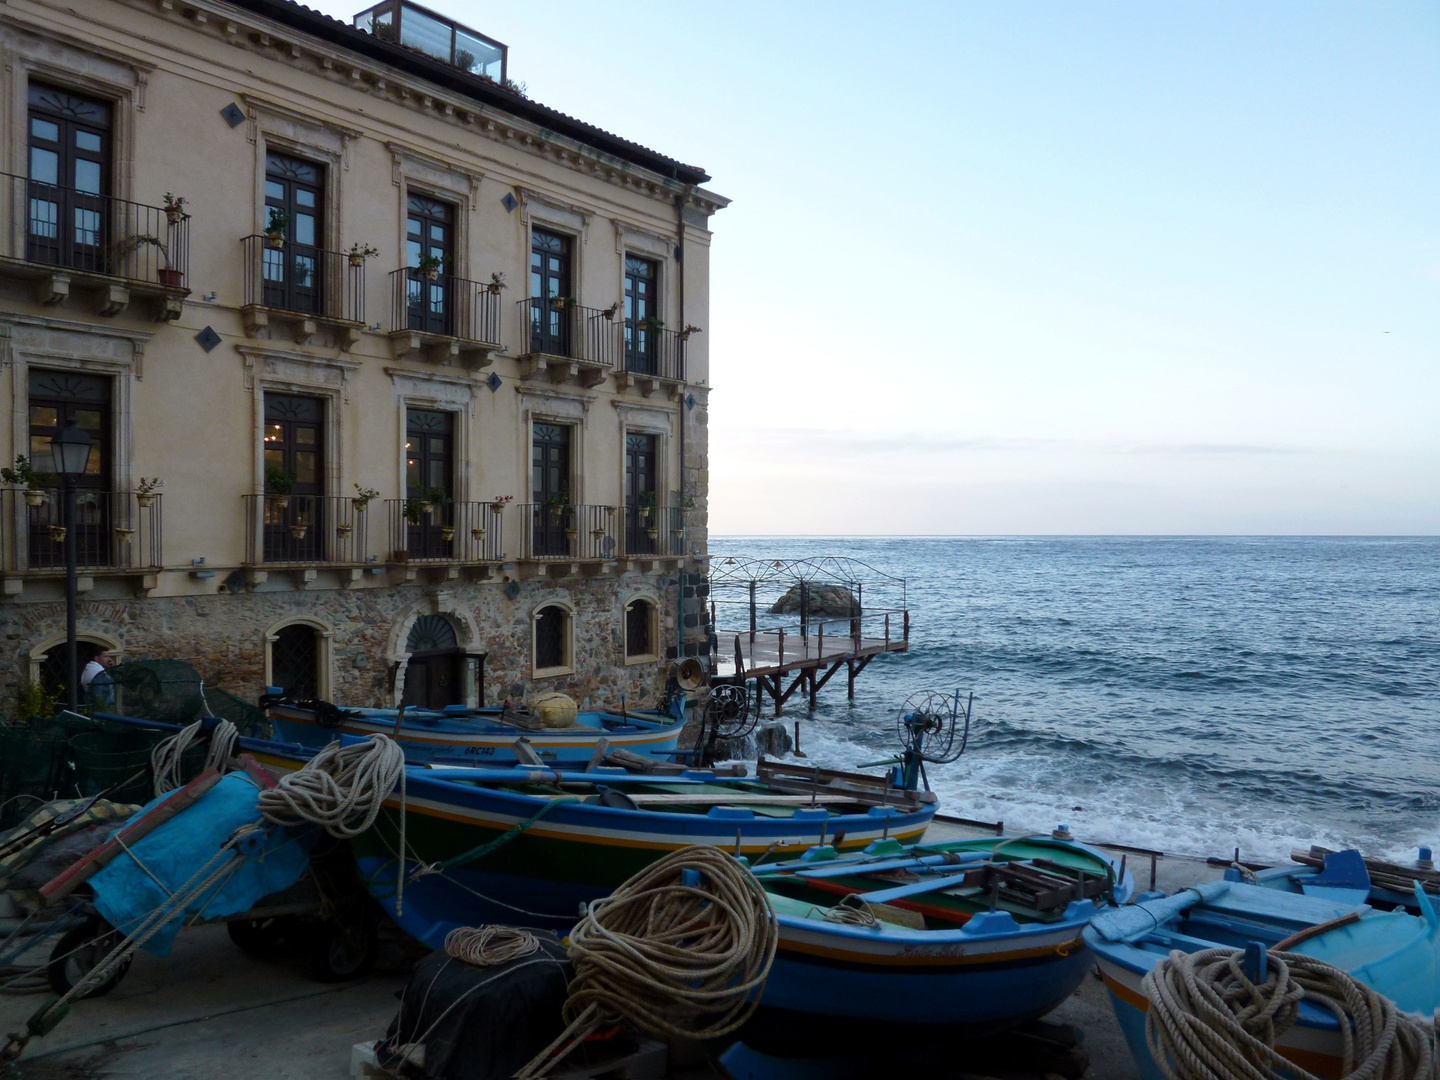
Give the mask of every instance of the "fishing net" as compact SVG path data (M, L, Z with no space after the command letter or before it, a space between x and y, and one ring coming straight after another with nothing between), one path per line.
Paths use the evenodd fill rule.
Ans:
M184 726L206 715L212 715L229 720L245 735L268 735L268 718L257 706L218 688L206 687L193 667L178 660L141 660L118 665L107 672L114 687L114 701L101 710L126 716Z

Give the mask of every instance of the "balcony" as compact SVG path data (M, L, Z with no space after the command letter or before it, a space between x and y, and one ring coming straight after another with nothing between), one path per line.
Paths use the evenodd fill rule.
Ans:
M615 507L596 505L558 505L550 503L532 504L518 506L522 524L522 560L557 563L597 562L615 560L619 551L616 534L620 516Z
M251 567L278 567L361 566L370 560L367 525L372 511L357 507L354 498L292 495L286 496L250 494L244 496L246 531L245 564Z
M558 298L518 301L521 326L527 338L522 379L546 379L555 383L574 381L587 388L599 385L622 357L621 321L617 321L619 306L608 309L587 308Z
M0 174L0 187L6 196L0 203L1 275L33 282L37 302L51 306L63 304L72 294L88 296L100 316L115 316L140 300L146 302L157 321L170 321L180 316L187 290L189 217L181 212L49 184L10 174Z
M500 334L500 287L444 274L427 274L411 267L390 272L392 301L390 337L394 357L417 356L436 363L460 362L475 371L490 365L493 353L503 350Z
M391 562L402 564L428 564L477 565L500 562L504 558L502 528L503 512L497 513L490 502L462 501L431 502L415 499L387 500Z
M244 264L242 314L248 335L253 337L285 328L297 344L307 344L324 330L331 345L347 352L366 327L364 309L365 287L364 259L286 240L277 242L264 235L252 235L242 239Z
M678 559L684 556L683 511L677 507L661 507L631 505L621 508L624 518L623 541L623 554L626 559Z
M623 324L623 368L615 373L616 387L622 391L634 386L647 398L657 389L664 388L671 399L678 399L686 374L686 346L689 336L687 332L666 330L656 325L628 320Z
M86 577L135 575L150 576L162 569L161 495L78 488L76 494L75 533L77 570ZM23 577L59 577L65 574L65 530L62 488L47 488L40 492L8 488L0 490L0 563L7 578L4 593L11 595L24 591Z

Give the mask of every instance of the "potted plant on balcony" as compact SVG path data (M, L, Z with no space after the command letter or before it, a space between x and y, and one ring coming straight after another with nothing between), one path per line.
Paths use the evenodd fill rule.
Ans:
M602 313L608 321L613 321L616 316L619 312L621 306L619 301L611 304L608 308L604 309Z
M304 539L308 531L308 525L301 523L292 523L289 529L292 539L299 541Z
M271 467L267 467L265 471L265 492L276 509L283 510L289 507L291 493L296 479L295 475L287 470Z
M500 292L508 287L504 272L497 271L492 273L490 282L487 285L487 289L490 294L499 296Z
M475 526L471 530L471 534L473 539L478 542L483 541L487 532L484 527Z
M421 255L415 267L416 272L427 281L433 282L437 280L442 270L442 263L439 257L429 254Z
M286 231L290 221L290 216L279 208L271 207L264 233L267 245L274 249L282 249L285 243Z
M682 340L688 340L691 335L701 333L702 329L691 324L686 324L684 328L680 332L678 337Z
M139 508L146 509L152 506L156 498L156 490L164 485L163 480L157 477L141 477L136 487L136 500Z
M366 258L376 257L379 253L378 249L366 244L355 242L347 252L347 258L350 266L356 268L363 267Z
M359 483L352 484L358 494L351 499L355 512L359 514L365 512L370 502L379 497L379 492L375 489L364 488Z
M647 316L637 321L637 327L644 330L653 331L658 331L664 328L664 321L652 316Z
M15 460L15 468L0 468L0 479L9 484L25 489L25 501L29 507L38 507L43 505L47 497L40 474L36 473L26 455L19 455Z
M165 264L155 269L156 278L161 285L171 288L179 288L183 286L183 273L171 267L168 247L159 237L148 234L135 234L124 238L111 245L108 250L113 262L118 264L143 247L152 246L158 250L163 258ZM139 276L137 273L126 276Z
M605 532L604 528L596 527L591 530L592 539L598 541L604 538Z
M60 525L50 525L48 528L50 539L55 543L63 543L67 534L67 530L66 526Z
M131 541L134 535L135 530L133 528L116 526L113 530L116 539L118 543L127 543Z
M183 207L189 203L185 198L167 192L163 199L163 206L169 225L179 224L185 216Z
M498 516L502 514L506 507L506 505L512 501L513 496L509 495L497 496L490 501L490 506L492 513Z
M639 519L642 523L649 523L654 513L655 503L655 496L653 492L642 492L637 499L636 506Z
M556 295L548 298L548 302L551 309L555 311L564 311L576 305L576 300L572 297Z
M336 524L335 529L336 534L341 538L347 538L353 530L353 525L350 523L342 522Z

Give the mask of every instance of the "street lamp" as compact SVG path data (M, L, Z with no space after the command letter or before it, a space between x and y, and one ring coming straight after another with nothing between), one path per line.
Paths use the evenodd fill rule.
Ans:
M67 657L69 709L78 712L79 690L76 645L77 569L75 524L76 512L75 481L86 472L92 450L92 439L72 418L51 441L54 471L61 479L63 487L63 523L65 530Z

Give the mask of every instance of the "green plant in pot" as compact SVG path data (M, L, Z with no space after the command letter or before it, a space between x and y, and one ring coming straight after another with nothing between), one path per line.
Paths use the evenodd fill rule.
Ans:
M379 253L378 249L368 244L357 242L347 251L347 257L350 267L362 268L366 259L376 257Z
M438 279L442 271L442 260L435 255L427 254L419 257L414 271L426 280L432 282Z
M47 497L44 488L44 478L32 468L27 455L18 455L15 460L15 468L0 468L0 479L7 483L25 489L25 500L28 506L35 507L43 505Z
M274 507L281 510L288 508L296 477L291 471L271 466L265 469L265 493Z
M108 250L112 261L117 267L145 246L152 246L158 250L163 259L164 265L154 269L158 282L167 287L178 288L183 287L183 273L171 267L168 247L159 237L149 234L133 234L122 239L111 245ZM141 277L140 273L129 273L124 276Z
M264 233L268 247L276 249L283 248L290 219L288 214L276 207L271 207Z

